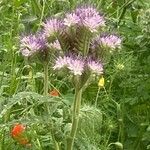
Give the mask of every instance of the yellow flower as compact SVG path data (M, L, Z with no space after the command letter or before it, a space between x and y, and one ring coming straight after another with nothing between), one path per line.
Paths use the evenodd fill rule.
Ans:
M98 85L100 87L104 87L104 83L105 83L103 75L99 80Z

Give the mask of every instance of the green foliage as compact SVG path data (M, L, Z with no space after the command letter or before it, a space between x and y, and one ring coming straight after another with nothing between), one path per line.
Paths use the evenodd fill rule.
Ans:
M83 106L81 110L80 117L79 127L77 139L77 149L98 149L100 142L101 138L101 134L102 122L102 114L100 110L91 106L86 105L84 106ZM88 121L88 126L87 124Z

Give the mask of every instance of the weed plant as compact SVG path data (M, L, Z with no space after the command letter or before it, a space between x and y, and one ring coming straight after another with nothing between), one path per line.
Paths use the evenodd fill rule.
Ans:
M70 132L71 124L71 113L70 108L73 102L75 90L69 75L64 74L64 72L54 72L49 68L48 86L47 93L43 97L44 87L44 73L43 65L34 61L29 62L20 55L20 35L34 33L41 28L42 23L47 17L52 16L60 17L74 9L81 4L91 4L97 7L98 10L103 12L109 26L109 31L117 32L123 39L122 49L118 52L114 54L104 66L104 73L103 75L105 83L103 87L98 88L99 76L94 76L92 82L83 90L82 105L79 116L79 124L74 143L74 150L112 150L118 149L131 150L146 150L150 149L150 81L149 74L150 54L149 49L150 45L149 41L150 37L149 33L150 25L149 21L150 15L150 6L148 0L122 0L118 1L104 0L51 0L34 0L30 1L26 0L2 0L0 3L0 91L0 150L21 150L26 149L39 150L56 149L56 145L63 150L66 143L65 136ZM29 142L26 144L22 144L16 139L12 138L12 131L17 123L25 126L25 137L27 137ZM49 115L45 109L48 103ZM55 89L55 92L51 92Z

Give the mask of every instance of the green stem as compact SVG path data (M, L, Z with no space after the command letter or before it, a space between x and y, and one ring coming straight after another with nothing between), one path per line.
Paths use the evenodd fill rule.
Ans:
M0 150L4 150L5 148L5 138L6 132L5 128L3 128L0 136L1 136L0 145ZM7 123L10 117L10 109L9 109L4 116L4 124L8 124Z
M48 94L48 63L45 63L44 66L44 91L43 95L47 96ZM48 101L46 104L45 102L45 108L47 108L47 114L50 114L49 105Z
M74 141L76 134L78 126L79 118L80 107L81 103L82 93L82 89L79 89L81 90L76 89L75 94L75 98L73 108L72 124L72 126L70 136L67 140L67 150L73 150Z
M44 95L47 95L48 93L48 63L45 63L44 66Z
M91 37L89 33L90 32L85 31L85 36L84 34L85 38L85 42L84 40L85 43L83 49L84 56L87 56L88 52L89 52L90 42Z
M39 26L39 28L41 24L44 16L45 6L46 2L47 1L43 0L43 4L41 14Z
M56 142L56 140L54 141L55 143L55 150L59 150L59 144L60 143Z
M4 149L5 137L5 129L3 129L1 135L0 150L3 150Z
M48 95L48 63L45 63L44 66L44 94L45 96ZM52 135L55 147L55 150L59 150L59 145L57 141L55 139L53 135L53 131L52 134ZM50 114L49 107L48 103L47 105L46 103L47 113Z
M60 150L59 143L55 140L55 136L54 135L53 130L51 130L52 137L54 144L55 150Z
M97 93L95 103L95 107L97 107L97 102L99 95L100 91L100 87L99 86Z
M38 150L42 150L42 147L38 138L38 137L36 139L36 140L38 148ZM34 133L37 137L38 136L36 131L35 129L34 132Z

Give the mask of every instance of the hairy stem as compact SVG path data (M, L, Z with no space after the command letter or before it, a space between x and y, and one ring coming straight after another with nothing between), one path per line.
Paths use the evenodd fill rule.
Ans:
M60 148L59 144L55 139L54 133L52 129L51 131L52 137L54 144L55 150L60 150Z
M47 95L48 93L48 63L45 63L44 66L44 95Z
M82 93L82 89L78 90L79 89L76 89L75 94L75 98L73 106L73 111L72 122L72 126L70 134L70 136L67 140L67 150L73 150L74 141L76 134L78 126L79 118L80 107L81 103Z
M97 103L100 91L100 87L99 86L97 93L95 103L95 107L97 107Z
M5 149L4 148L5 138L5 129L2 129L1 134L0 149L1 150Z
M44 66L44 94L45 96L48 95L48 63L45 63ZM54 141L55 150L59 150L59 144L58 143L53 136L53 132L52 131L53 143ZM47 105L46 103L47 113L50 114L49 107L48 103Z

